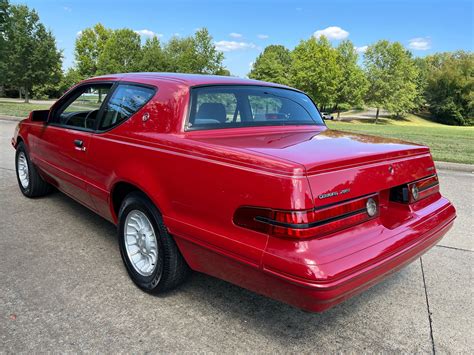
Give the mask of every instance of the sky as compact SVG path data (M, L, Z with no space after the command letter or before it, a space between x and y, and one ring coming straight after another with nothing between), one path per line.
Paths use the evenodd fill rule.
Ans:
M37 10L41 20L55 35L58 47L64 51L64 69L74 65L74 43L78 32L99 22L107 27L115 29L125 27L133 29L142 36L142 40L155 35L165 42L173 36L191 36L197 28L206 27L212 36L218 49L223 51L225 56L224 64L233 75L246 77L254 60L268 44L281 44L292 50L303 39L325 34L335 46L343 39L350 39L361 53L371 44L380 39L400 42L412 51L414 56L423 56L437 52L459 50L473 51L474 42L473 33L474 0L441 1L437 0L393 0L389 1L347 0L324 1L286 0L238 0L202 0L198 1L182 0L155 1L151 0L68 0L38 0L22 1L10 0L15 4L25 4Z

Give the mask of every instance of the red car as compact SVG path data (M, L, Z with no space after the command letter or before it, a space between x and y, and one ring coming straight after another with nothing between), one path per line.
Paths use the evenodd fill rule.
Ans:
M162 292L180 284L191 269L217 277L262 294L310 311L322 311L367 288L417 258L438 242L453 224L456 209L440 194L437 174L428 148L404 142L328 130L317 108L308 96L298 90L275 84L228 77L175 74L137 73L111 75L85 80L70 90L47 111L34 111L18 125L12 143L16 151L16 165L19 187L26 197L44 196L53 186L118 226L120 250L129 275L138 286L148 292Z

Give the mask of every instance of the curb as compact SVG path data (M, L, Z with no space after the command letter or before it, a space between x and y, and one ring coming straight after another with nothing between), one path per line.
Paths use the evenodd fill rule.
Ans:
M454 171L465 172L474 173L474 165L470 164L466 164L458 163L447 162L435 161L435 165L437 170L443 170Z
M20 121L26 118L26 117L9 116L1 115L0 118L0 120L13 121Z

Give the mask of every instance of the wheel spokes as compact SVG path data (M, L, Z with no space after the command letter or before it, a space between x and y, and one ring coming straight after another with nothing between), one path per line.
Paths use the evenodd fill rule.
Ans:
M25 154L22 150L18 155L17 162L17 170L20 183L25 190L29 185L29 171L28 162Z
M124 229L125 246L128 258L134 269L140 274L144 276L148 276L152 274L156 267L158 258L158 245L155 232L152 224L146 215L146 214L139 210L131 210L126 218Z

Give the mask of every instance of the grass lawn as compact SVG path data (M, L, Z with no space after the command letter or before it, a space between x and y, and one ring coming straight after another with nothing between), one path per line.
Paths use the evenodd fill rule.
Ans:
M51 105L50 103L43 104L39 104L35 103L35 104L30 103L26 104L27 103L12 102L4 101L0 99L0 116L2 115L11 116L22 117L26 118L31 110L40 110L49 109Z
M409 115L402 120L394 119L382 119L378 125L371 122L353 121L346 122L336 121L326 121L329 128L338 130L399 139L429 146L434 159L440 161L464 163L474 164L474 127L461 127L444 125L429 121L414 115Z

